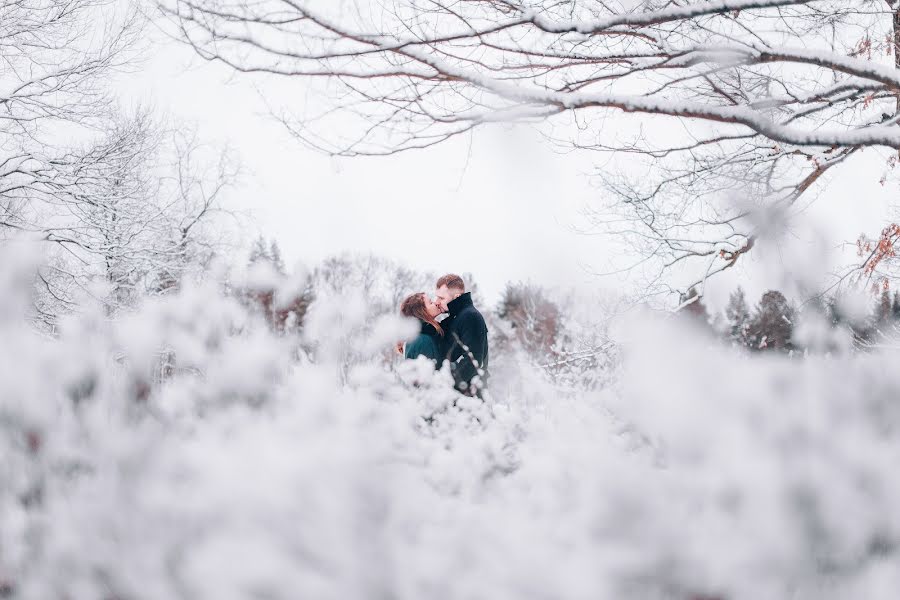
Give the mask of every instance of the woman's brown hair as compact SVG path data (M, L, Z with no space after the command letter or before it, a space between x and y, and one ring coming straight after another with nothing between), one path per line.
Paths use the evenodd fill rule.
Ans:
M417 318L433 326L439 335L443 337L443 330L436 320L427 313L425 305L425 294L421 292L410 295L401 302L400 312L405 316Z

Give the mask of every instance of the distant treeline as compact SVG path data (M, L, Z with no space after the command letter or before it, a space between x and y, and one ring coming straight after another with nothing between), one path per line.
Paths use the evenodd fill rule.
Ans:
M810 300L798 306L777 289L764 292L754 306L748 302L743 288L736 288L722 312L712 313L694 289L685 296L681 311L726 344L753 352L790 353L812 351L864 350L886 342L900 334L900 293L883 289L879 296L832 295ZM588 318L579 307L585 300L578 301L569 293L526 282L508 282L498 302L491 307L480 296L477 283L471 274L463 274L488 323L492 347L498 355L520 354L552 376L579 374L608 367L614 360L614 346L605 327L610 311L596 306ZM232 290L248 305L255 306L274 330L284 334L301 332L308 312L318 297L331 298L345 290L354 289L364 292L368 319L396 312L403 297L415 291L431 291L438 274L415 271L382 256L345 254L324 259L309 272L305 283L289 298L276 299L275 286ZM268 263L277 279L288 278L277 244L260 238L252 247L250 264Z
M497 304L487 303L481 295L477 281L471 274L462 273L468 289L488 322L493 370L501 370L506 362L522 357L557 382L567 381L578 386L594 386L599 373L606 372L615 360L615 349L607 334L604 310L598 310L595 298L591 311L579 310L579 304L571 291L553 290L527 282L508 282ZM250 287L236 286L232 291L244 304L263 317L274 332L287 335L302 333L308 314L316 304L334 302L344 291L355 290L364 294L366 321L371 322L383 315L398 313L401 300L408 294L419 291L432 293L439 274L416 271L392 260L369 254L344 254L327 258L309 270L304 285L292 289L290 297L277 298L277 282L287 279L288 275L277 243L260 238L253 244L249 259L251 268L263 268L271 275L262 286L256 279Z
M900 292L892 293L886 288L876 297L862 297L849 294L818 297L798 306L788 300L782 292L775 290L765 291L753 309L748 305L744 290L739 286L731 295L723 312L711 315L701 297L692 289L684 299L684 312L733 346L747 349L752 352L776 352L789 353L808 350L829 351L848 347L855 350L864 350L893 339L900 329Z

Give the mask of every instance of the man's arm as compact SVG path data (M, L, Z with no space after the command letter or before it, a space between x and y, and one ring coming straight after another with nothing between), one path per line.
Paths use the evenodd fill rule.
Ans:
M453 335L458 338L452 341L460 347L461 353L457 360L451 365L453 376L458 389L467 390L470 383L478 374L478 370L483 366L486 349L486 337L485 333L486 327L482 317L476 313L458 322Z

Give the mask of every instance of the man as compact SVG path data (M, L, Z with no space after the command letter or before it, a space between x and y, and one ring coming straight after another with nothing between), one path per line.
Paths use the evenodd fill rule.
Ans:
M449 315L440 323L444 331L440 351L442 357L448 361L457 389L468 395L481 397L481 391L486 384L489 354L486 323L482 315L473 305L470 292L466 292L463 278L454 274L446 274L436 282L436 298L438 306Z

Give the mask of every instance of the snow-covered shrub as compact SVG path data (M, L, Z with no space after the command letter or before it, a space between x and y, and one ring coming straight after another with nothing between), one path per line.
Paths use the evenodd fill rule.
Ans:
M58 339L40 337L16 316L17 271L4 262L0 382L0 595L18 599L228 599L613 598L630 599L893 598L899 586L900 486L894 473L900 451L900 379L892 356L877 354L789 361L779 356L748 357L698 341L675 319L626 326L619 380L599 391L572 393L527 369L495 380L487 403L461 396L426 361L385 364L376 349L403 332L384 321L352 344L370 360L344 362L345 336L362 318L350 300L309 314L304 333L322 349L307 360L294 361L290 342L211 283L144 302L139 311L111 321L101 307L85 306L62 323ZM175 367L159 382L150 377L161 350L173 354Z

